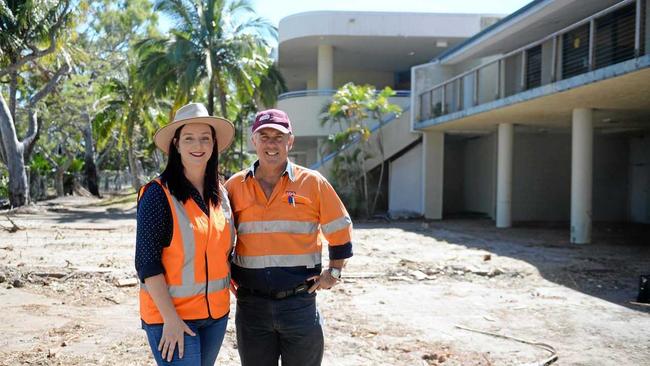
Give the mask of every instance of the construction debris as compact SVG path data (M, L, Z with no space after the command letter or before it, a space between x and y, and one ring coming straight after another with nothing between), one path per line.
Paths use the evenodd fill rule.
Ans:
M115 284L116 284L117 287L131 287L135 286L139 284L139 280L136 278L128 278L124 279L118 279Z

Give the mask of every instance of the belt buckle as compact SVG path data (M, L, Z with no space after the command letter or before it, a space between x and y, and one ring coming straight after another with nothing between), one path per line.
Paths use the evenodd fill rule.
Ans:
M308 284L304 283L295 288L293 292L294 294L298 294L307 291L309 287Z
M280 292L273 293L271 297L276 300L280 300L283 299L288 296L287 293L287 291L280 291Z

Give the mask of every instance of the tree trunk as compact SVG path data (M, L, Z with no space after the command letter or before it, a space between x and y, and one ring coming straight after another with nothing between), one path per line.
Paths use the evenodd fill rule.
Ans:
M64 184L64 179L65 171L59 168L58 167L56 171L55 178L55 183L56 193L57 197L61 197L65 195Z
M209 116L210 115L214 115L214 91L215 87L214 82L211 78L209 81L208 90L208 105L207 107Z
M384 173L385 157L385 153L383 145L383 131L382 133L383 123L381 118L382 117L378 118L380 122L380 126L377 132L377 142L380 153L381 159L380 172L379 179L376 190L371 210L371 214L374 215L375 213L377 203L381 190L383 179Z
M19 207L29 203L29 186L22 154L16 153L8 158L9 186L9 196L11 207Z
M13 120L9 108L0 92L0 136L6 161L9 177L9 197L11 206L16 207L23 206L29 202L29 186L23 158L23 144L18 140Z
M39 201L43 200L47 198L47 188L44 177L37 171L32 171L30 175L30 196L33 201Z
M65 174L69 167L71 166L75 156L71 152L64 149L64 153L66 158L61 164L58 164L50 155L46 153L46 157L51 165L55 167L55 183L56 193L57 197L61 197L65 195Z
M359 163L359 167L362 173L363 192L363 196L365 212L366 218L370 218L370 211L368 189L368 179L364 164L366 160L366 155L362 148L360 155L361 158Z
M240 162L240 170L244 170L244 137L244 133L243 129L244 123L243 119L239 121L240 143L240 147L239 145L240 150L240 154L239 158ZM248 114L246 113L245 117Z
M13 120L16 121L16 102L18 82L18 75L15 71L10 73L9 97L9 104L10 114ZM12 64L14 61L12 59Z
M221 116L228 119L227 110L226 87L224 80L222 80L222 76L220 71L216 70L215 74L215 78L219 88L217 93L219 97L220 104L221 110Z
M139 170L137 165L133 144L129 144L128 149L128 158L129 168L131 172L132 178L132 186L137 193L141 185L139 174Z
M88 113L85 113L86 121L86 125L84 129L85 152L84 157L84 171L87 188L92 195L100 197L98 181L98 175L94 158L94 143L92 133L92 125L90 117Z

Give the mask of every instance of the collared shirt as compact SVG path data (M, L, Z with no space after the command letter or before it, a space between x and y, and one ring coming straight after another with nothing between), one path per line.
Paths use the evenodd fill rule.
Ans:
M345 259L352 256L351 232L352 224L346 209L331 185L320 173L289 162L268 200L255 176L255 171L260 162L255 162L252 166L232 176L226 183L237 226L238 235L231 272L233 278L239 286L266 292L273 292L291 289L302 283L310 276L321 274L321 251L323 239L328 242L329 259Z
M291 161L287 161L287 163L284 171L281 176L287 176L291 181L295 181L295 176L293 170L294 165ZM256 160L251 166L244 170L245 174L245 179L249 177L255 177L255 172L259 166L259 160Z

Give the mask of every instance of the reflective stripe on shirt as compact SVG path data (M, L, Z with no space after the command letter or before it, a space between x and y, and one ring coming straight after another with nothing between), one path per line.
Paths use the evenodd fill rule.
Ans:
M280 233L303 234L311 234L317 232L319 223L315 222L280 220L276 220L274 221L252 221L239 223L237 230L238 235L262 233Z
M322 232L325 234L329 234L343 229L347 227L352 224L351 218L348 216L343 216L341 217L321 226Z

